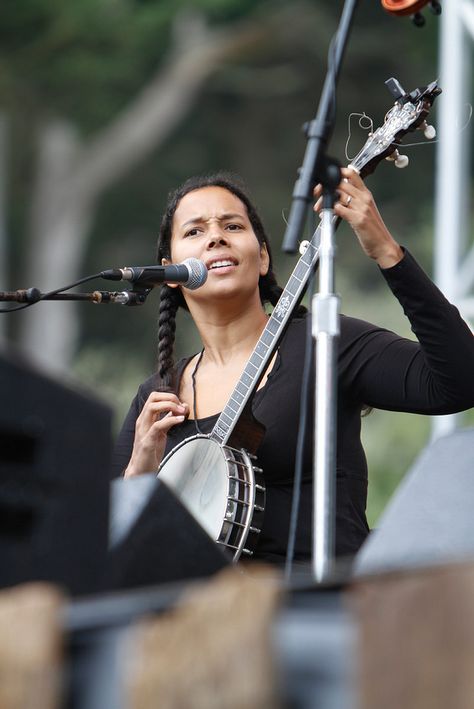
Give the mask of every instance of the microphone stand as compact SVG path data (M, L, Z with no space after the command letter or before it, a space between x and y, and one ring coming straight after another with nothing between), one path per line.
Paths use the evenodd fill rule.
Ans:
M8 313L23 309L43 300L82 301L89 301L95 303L116 303L129 306L142 305L155 285L170 282L181 283L186 287L192 290L203 285L207 277L207 269L204 263L194 258L188 258L181 264L162 266L126 267L122 269L108 269L92 275L87 276L70 284L42 294L37 287L9 292L0 292L0 301L11 301L21 303L18 307L7 309L0 309L0 313ZM102 291L95 291L91 293L66 293L64 292L97 278L103 278L107 280L124 280L131 281L134 287L130 290L118 292Z
M295 253L302 234L308 208L312 201L313 186L319 182L323 185L323 201L321 239L319 266L320 272L320 291L313 299L312 331L316 341L315 426L314 438L312 571L316 582L323 582L331 572L334 560L335 522L336 428L336 402L337 388L336 365L336 339L339 334L339 299L334 292L334 256L335 252L333 207L337 197L336 188L340 181L340 169L336 162L327 159L326 152L335 121L336 86L356 6L358 0L346 0L344 6L334 43L316 117L306 128L308 141L302 166L299 171L292 197L292 203L282 248L285 253Z
M95 291L87 293L42 293L35 287L27 289L20 289L15 291L5 292L0 291L0 302L14 302L32 305L40 301L47 300L70 301L87 301L96 304L107 304L112 303L130 306L141 305L145 303L146 298L152 289L150 288L136 288L132 290L118 292L102 291Z
M313 188L317 182L323 183L320 173L324 173L324 166L325 154L335 123L336 86L344 54L347 44L352 21L358 0L345 0L344 6L337 32L334 39L334 49L330 55L330 60L316 116L307 126L306 133L308 140L302 166L299 170L292 197L292 202L283 241L282 250L286 253L293 254L297 252L298 246L303 230L308 208L312 201L313 193Z

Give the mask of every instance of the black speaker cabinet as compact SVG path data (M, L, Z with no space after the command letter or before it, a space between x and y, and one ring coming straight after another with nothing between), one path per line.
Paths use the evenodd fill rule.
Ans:
M360 575L474 559L474 429L466 429L438 439L426 448L407 474L381 517L377 529L373 531L362 547L355 560L355 574Z
M111 413L107 406L91 397L45 375L15 358L0 355L0 588L31 580L46 580L58 583L73 594L91 593L100 590L108 540L108 510L110 467L110 435Z
M170 489L152 473L138 476L134 478L113 480L111 490L110 547L107 569L107 587L115 590L150 585L174 582L211 575L230 563L229 558L181 503Z

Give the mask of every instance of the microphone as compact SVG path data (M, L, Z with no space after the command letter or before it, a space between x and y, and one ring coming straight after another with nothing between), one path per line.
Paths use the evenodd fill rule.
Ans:
M190 290L194 290L202 286L206 282L208 274L207 268L203 261L194 258L189 258L178 264L174 264L166 266L156 265L133 267L127 267L102 271L99 276L108 280L124 280L132 282L134 284L149 287L164 283L178 283Z

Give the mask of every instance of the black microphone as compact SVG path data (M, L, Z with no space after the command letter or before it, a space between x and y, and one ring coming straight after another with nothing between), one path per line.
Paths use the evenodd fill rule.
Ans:
M189 258L179 264L174 264L166 266L154 265L138 267L127 267L107 270L100 273L101 277L108 280L126 280L138 285L149 287L164 283L179 283L188 289L194 290L202 286L206 282L208 274L207 268L203 261L193 258Z

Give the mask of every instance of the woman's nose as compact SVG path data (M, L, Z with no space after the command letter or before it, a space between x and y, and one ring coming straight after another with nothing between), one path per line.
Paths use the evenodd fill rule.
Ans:
M228 240L226 234L218 229L214 229L212 233L209 234L208 241L208 248L212 248L217 245L228 245Z

